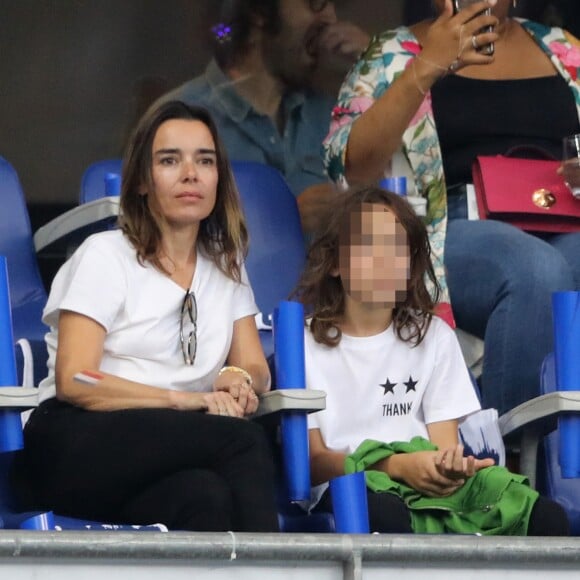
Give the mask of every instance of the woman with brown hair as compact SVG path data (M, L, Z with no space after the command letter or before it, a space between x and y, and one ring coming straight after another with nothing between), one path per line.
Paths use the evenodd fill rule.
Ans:
M27 481L29 507L53 510L70 516L124 523L164 523L171 529L277 531L273 489L273 468L267 443L259 426L242 418L257 409L257 394L269 390L270 378L253 318L257 310L242 261L246 250L247 234L229 164L208 111L173 101L153 108L142 118L130 142L125 160L121 198L121 229L95 235L86 240L55 277L43 318L51 329L47 336L49 375L40 385L41 404L25 426L25 451L15 473L19 479Z

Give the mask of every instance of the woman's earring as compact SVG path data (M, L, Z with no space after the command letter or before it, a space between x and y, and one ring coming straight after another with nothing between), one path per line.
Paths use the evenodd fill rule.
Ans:
M517 6L517 0L513 0L513 8L516 8Z

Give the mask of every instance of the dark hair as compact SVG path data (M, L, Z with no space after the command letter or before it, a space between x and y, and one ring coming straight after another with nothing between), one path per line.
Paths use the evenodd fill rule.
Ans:
M254 26L256 18L261 18L263 22L263 31L274 35L281 29L281 19L279 9L279 0L223 0L219 20L212 29L212 49L215 58L221 68L226 68L234 64L238 57L245 54L248 48L248 43L251 31ZM225 34L223 33L225 27L229 31Z
M321 220L323 225L310 246L305 269L294 295L305 305L312 315L310 327L316 341L331 346L336 346L341 340L339 321L345 310L345 290L340 277L333 275L339 267L339 245L350 241L351 215L353 211L362 211L362 204L380 204L390 209L406 232L410 256L410 276L404 300L396 304L393 310L393 321L396 333L402 340L418 344L422 341L429 326L440 291L431 260L431 252L427 232L424 224L404 198L375 186L367 186L348 190L332 200L325 219ZM432 285L432 294L427 290L426 277Z
M164 122L174 119L196 120L206 125L215 142L218 176L216 202L211 214L201 221L197 241L204 252L224 274L237 281L241 279L240 258L247 253L248 235L240 205L239 197L225 149L220 139L215 125L208 111L204 108L188 105L180 101L168 101L151 107L140 120L129 141L123 164L121 195L121 215L120 222L122 230L136 249L138 258L141 263L148 261L167 274L159 259L161 233L156 217L150 210L147 198L140 190L145 183L152 192L152 147L157 130Z

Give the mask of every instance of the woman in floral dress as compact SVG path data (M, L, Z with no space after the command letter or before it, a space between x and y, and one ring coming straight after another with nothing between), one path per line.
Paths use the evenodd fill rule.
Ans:
M504 154L515 146L539 147L559 159L563 136L580 132L580 89L578 79L580 52L573 37L561 29L510 17L511 0L481 1L453 15L452 0L434 0L437 18L385 32L375 37L342 86L325 146L325 162L330 176L339 183L370 182L389 172L408 175L417 193L428 200L427 221L435 266L445 302L451 302L457 326L486 340L482 384L484 406L493 406L503 412L539 394L539 369L544 356L552 350L551 292L580 288L580 233L534 236L505 223L489 220L467 221L466 184L471 182L471 164L477 155ZM493 57L481 48L494 44Z

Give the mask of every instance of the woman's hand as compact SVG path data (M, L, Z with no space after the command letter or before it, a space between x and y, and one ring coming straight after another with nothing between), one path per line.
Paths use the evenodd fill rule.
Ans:
M319 53L323 55L338 58L350 66L357 60L359 56L369 44L370 38L368 34L362 29L353 23L345 21L339 21L332 24L328 24L321 32L318 46Z
M210 393L202 393L205 410L207 414L235 417L240 418L244 416L244 408L233 398L231 394L225 391L217 391Z
M244 413L242 408L233 398L230 394L224 391L218 392L201 392L179 391L169 391L171 404L170 407L181 411L198 411L205 412L209 414L236 417L243 417Z
M464 449L463 445L459 444L457 446L447 449L439 451L436 461L436 467L439 473L446 478L462 482L467 478L472 476L481 469L494 465L494 460L490 458L482 459L477 459L472 456L464 457Z
M253 413L257 410L259 401L258 397L252 388L239 372L224 370L216 379L213 386L214 392L227 392L242 410L242 415L248 415Z
M478 49L497 40L499 35L494 31L498 24L498 19L493 15L487 15L482 12L496 4L495 0L477 2L454 15L451 0L446 0L444 9L440 15L429 28L423 43L423 49L418 58L417 66L421 63L423 67L430 65L437 69L443 74L447 71L454 72L468 65L481 64L487 64L493 61L493 56L488 56L482 53ZM479 33L482 29L489 26L495 27L493 32Z

